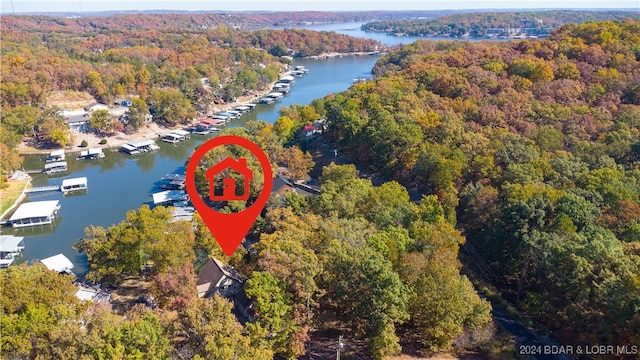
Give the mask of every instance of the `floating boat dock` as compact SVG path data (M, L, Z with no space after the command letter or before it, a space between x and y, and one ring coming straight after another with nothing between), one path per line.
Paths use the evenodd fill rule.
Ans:
M10 266L14 262L15 258L20 255L20 253L24 248L22 241L25 238L11 235L0 235L0 268L5 268Z
M88 183L86 177L81 177L79 178L65 179L60 187L60 191L64 194L74 191L79 191L88 190Z
M54 162L46 164L42 172L47 174L48 175L49 175L62 172L66 172L68 169L66 161L57 161L59 162Z
M134 142L130 142L123 145L120 150L130 155L138 154L147 152L159 149L159 146L152 140L143 140L145 141Z
M43 225L48 225L52 224L57 214L61 207L58 200L53 200L49 201L41 201L25 203L22 203L6 223L15 228Z
M161 139L162 141L175 144L176 143L183 141L185 141L189 139L189 132L184 130L176 130L164 135Z
M37 193L49 192L62 191L64 195L71 191L84 190L88 190L88 182L86 177L81 177L79 178L74 178L66 179L62 181L62 185L57 185L36 187L29 189L25 189L24 193L28 194Z
M76 158L76 160L101 159L105 157L105 155L102 150L101 148L93 148L83 151L81 151L79 155Z

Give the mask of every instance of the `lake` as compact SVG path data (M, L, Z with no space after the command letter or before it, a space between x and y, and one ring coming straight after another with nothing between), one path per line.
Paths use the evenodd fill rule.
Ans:
M107 227L122 221L127 211L138 209L143 204L152 204L151 194L158 191L159 180L168 173L183 172L186 161L196 146L208 138L194 134L189 141L173 145L157 140L160 150L153 153L134 156L123 155L115 149L105 151L106 158L99 160L75 160L73 155L67 155L69 170L65 177L48 177L42 173L33 175L33 186L59 185L64 178L87 177L89 191L84 195L64 196L60 193L35 194L28 196L27 201L60 200L61 209L54 225L22 229L3 228L1 232L25 237L23 256L27 259L40 259L62 253L74 263L76 274L85 273L88 269L86 257L71 248L84 234L84 229L90 225ZM295 82L289 95L274 105L258 105L254 110L231 123L230 127L238 127L250 120L262 120L273 124L278 117L280 107L295 104L308 104L314 99L345 90L352 85L354 78L371 78L371 70L377 60L377 56L364 55L314 60L296 59L294 65L304 65L310 72ZM315 25L300 27L320 31L332 31L353 36L375 39L387 45L405 44L420 39L439 40L435 38L398 37L380 33L365 32L359 29L363 22ZM45 155L26 156L24 169L43 169Z
M159 180L168 173L183 172L186 161L196 146L209 137L192 135L191 140L174 145L157 140L160 150L153 153L131 156L123 154L114 149L105 151L105 158L100 160L75 160L75 155L67 154L69 172L63 177L48 177L43 174L32 174L34 186L59 185L64 178L88 177L88 193L64 197L60 192L28 195L26 201L60 200L61 210L54 225L19 229L3 228L2 233L25 236L23 256L27 259L40 259L62 253L75 264L74 272L80 274L88 270L86 257L72 249L72 245L84 235L84 229L90 225L107 227L122 221L127 211L137 209L143 204L152 204L151 194L158 191ZM371 77L370 72L378 57L368 55L329 59L296 61L294 65L305 65L309 70L309 74L297 79L289 95L274 105L258 105L254 110L231 123L230 127L238 127L250 120L262 120L273 124L278 117L280 107L295 104L308 104L314 99L345 90L353 83L354 78ZM34 155L25 157L24 169L43 169L45 155Z

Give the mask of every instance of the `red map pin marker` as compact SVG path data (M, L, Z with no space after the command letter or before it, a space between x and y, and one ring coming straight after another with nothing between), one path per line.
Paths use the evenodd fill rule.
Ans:
M273 179L271 165L265 153L254 143L244 138L236 136L219 136L208 141L197 148L189 160L186 169L186 189L195 208L227 256L231 256L240 244L266 204L270 196ZM228 214L219 212L209 207L203 200L196 187L195 174L201 158L209 151L216 147L225 145L237 145L250 151L258 160L262 168L264 180L264 185L258 198L253 204L241 212ZM213 200L246 200L248 196L248 184L254 176L246 166L246 159L238 159L226 158L205 171L205 175L209 181L213 181L215 174L227 168L232 168L245 177L245 191L243 196L235 196L235 184L233 179L224 179L223 195L214 195L212 185L209 197Z

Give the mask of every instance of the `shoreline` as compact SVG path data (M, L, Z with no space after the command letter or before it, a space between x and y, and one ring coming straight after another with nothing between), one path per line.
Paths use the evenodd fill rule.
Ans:
M387 54L387 51L381 51L375 50L377 51L365 52L349 52L345 53L335 52L327 52L317 55L303 57L303 59L312 60L326 59L335 58L339 58L349 56L378 56Z
M173 128L163 127L154 122L151 122L144 125L133 134L126 134L122 132L118 132L111 136L107 137L99 137L94 132L84 133L72 132L72 144L66 146L61 148L39 149L29 145L23 141L16 147L20 155L37 155L48 154L55 150L64 150L65 154L76 153L92 148L108 149L122 146L128 142L135 141L151 140L159 138L170 131L192 125L198 122L200 118L207 117L208 115L199 114L199 117L186 124L177 126ZM254 94L239 97L236 102L227 103L222 105L218 105L212 103L208 105L208 114L222 112L245 103L252 102L273 91L272 88L275 82L269 84L264 91L258 91ZM89 144L85 147L80 147L79 144L84 140ZM107 143L102 145L98 143L103 139L107 139Z

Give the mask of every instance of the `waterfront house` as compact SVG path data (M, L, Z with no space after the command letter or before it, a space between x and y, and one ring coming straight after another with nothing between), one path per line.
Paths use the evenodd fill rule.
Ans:
M252 321L251 310L253 303L247 296L244 290L244 285L246 278L227 265L215 258L211 257L200 271L197 278L196 285L199 297L209 298L217 295L228 299L232 301L234 305L234 312L240 322Z
M53 256L40 260L41 263L50 270L60 273L64 273L71 274L71 271L74 267L73 263L65 256L62 254L58 254Z
M59 201L57 200L51 200L49 201L40 201L21 204L8 221L8 222L12 227L17 228L41 225L47 225L52 224L60 208Z
M89 120L90 114L83 111L83 112L76 114L70 115L66 115L64 120L67 125L71 131L76 132L89 132L90 128L89 124Z
M198 295L200 297L210 298L216 294L229 298L236 294L242 289L245 278L232 268L215 258L210 257L198 274L196 283Z
M23 240L25 238L11 235L0 235L0 268L5 268L9 266L13 263L15 259L20 253L24 249Z
M78 299L82 301L90 301L94 303L109 303L111 299L110 293L98 286L89 286L85 284L75 283L78 289L75 294Z

